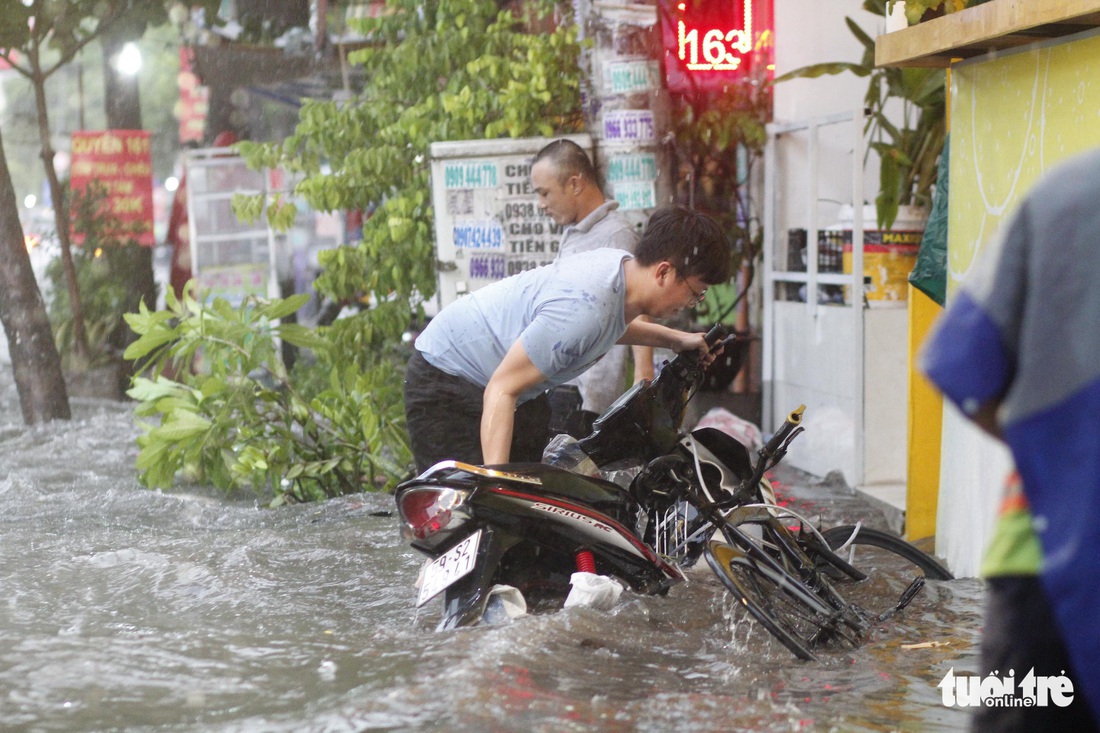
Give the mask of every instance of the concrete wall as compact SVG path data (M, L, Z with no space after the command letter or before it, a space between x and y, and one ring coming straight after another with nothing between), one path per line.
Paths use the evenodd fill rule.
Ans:
M873 35L883 30L883 19L862 10L861 0L832 0L826 3L808 3L801 0L775 0L775 73L777 77L801 67L820 63L841 61L859 62L864 49L845 24L845 17L850 16L865 30ZM810 79L794 79L776 85L774 92L774 118L777 123L791 122L851 112L861 107L867 88L866 80L849 73ZM836 220L841 202L851 202L851 158L852 140L849 128L831 127L823 130L819 143L823 171L829 171L818 180L819 224L826 225ZM781 208L780 215L801 215L803 211L791 212L791 208L799 206L805 195L807 162L805 145L796 140L782 149L780 189L782 200L787 205ZM865 175L870 182L877 177L877 163L872 163ZM874 198L875 188L868 185L870 200ZM786 227L781 219L778 231L785 231Z
M839 61L859 62L864 49L846 26L845 16L851 16L864 30L881 29L882 19L863 10L861 0L831 0L827 2L809 3L802 0L774 0L776 77L809 64ZM866 81L850 74L814 79L797 79L778 85L775 90L774 108L776 120L797 120L851 110L862 99L866 89Z

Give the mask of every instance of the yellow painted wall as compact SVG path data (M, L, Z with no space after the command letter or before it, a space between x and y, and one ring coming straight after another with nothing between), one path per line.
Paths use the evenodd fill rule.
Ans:
M911 541L935 536L938 504L941 460L942 420L943 403L942 397L923 376L917 368L919 350L927 336L935 319L943 311L942 307L922 292L910 285L908 290L909 326L908 358L909 362L905 537ZM946 129L951 130L951 68L946 71L947 90Z
M952 75L952 139L950 169L949 253L948 296L968 272L982 246L992 237L1018 202L1043 173L1064 158L1100 145L1100 35L1085 39L1005 56L994 60L956 66Z
M909 385L907 484L905 533L908 540L916 540L933 536L936 531L937 505L939 490L943 403L940 395L915 367L919 348L936 318L943 309L924 293L909 285L909 355L911 379Z

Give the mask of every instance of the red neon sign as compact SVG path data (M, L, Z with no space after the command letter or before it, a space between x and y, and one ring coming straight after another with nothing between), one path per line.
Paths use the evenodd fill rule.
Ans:
M659 11L664 51L666 84L670 91L683 93L720 90L729 84L752 75L770 75L772 62L772 0L659 0Z

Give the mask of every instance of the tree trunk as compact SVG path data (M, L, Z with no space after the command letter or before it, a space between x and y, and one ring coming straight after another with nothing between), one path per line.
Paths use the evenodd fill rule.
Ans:
M0 137L0 318L8 341L15 379L25 424L35 424L54 419L70 419L71 413L59 356L53 338L44 303L35 278L24 240L24 234L18 218L18 204Z
M141 24L119 21L101 39L103 50L106 117L108 130L141 130L142 126L138 77L121 75L114 66L113 61L126 43L139 41L145 29ZM124 271L132 273L123 312L137 312L142 301L151 309L155 309L157 297L152 260L153 247L135 247ZM121 354L137 337L121 318L110 337L110 344Z
M41 154L54 208L57 234L61 247L61 255L66 282L70 297L73 323L74 354L78 361L86 362L89 356L82 301L79 291L75 269L72 257L68 200L59 180L54 165L55 154L52 146L48 107L46 96L46 76L41 68L39 52L30 55L32 70L31 78L34 89L41 147Z

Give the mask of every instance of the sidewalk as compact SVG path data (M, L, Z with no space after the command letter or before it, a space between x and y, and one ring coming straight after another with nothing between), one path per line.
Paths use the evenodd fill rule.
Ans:
M826 527L861 522L867 526L901 535L904 525L904 510L884 499L848 486L839 473L831 473L822 479L785 464L781 463L769 472L779 502L789 501L792 509L809 517L821 517L821 526ZM931 551L932 541L918 543L922 550Z

